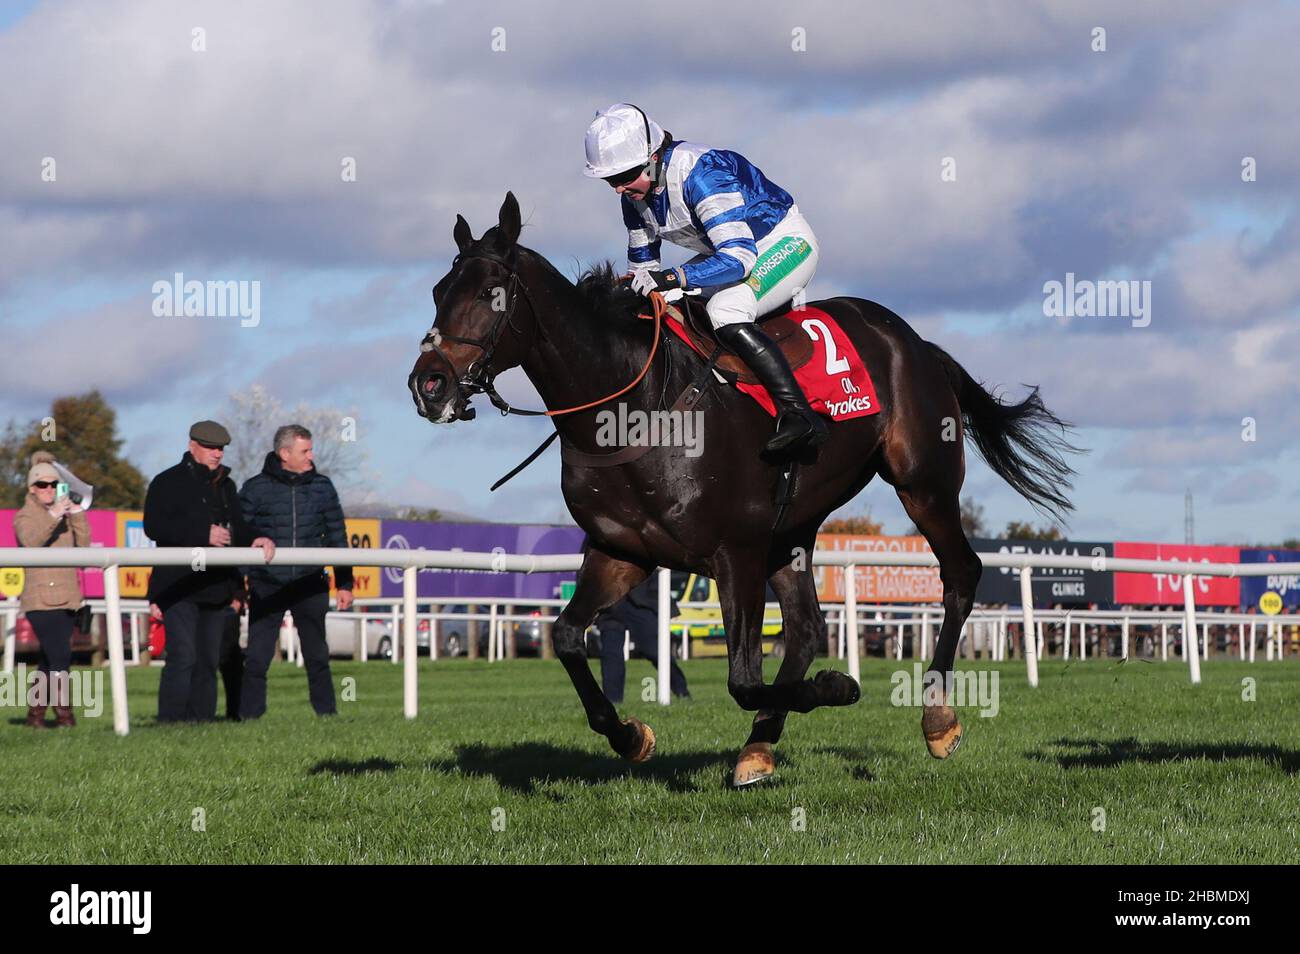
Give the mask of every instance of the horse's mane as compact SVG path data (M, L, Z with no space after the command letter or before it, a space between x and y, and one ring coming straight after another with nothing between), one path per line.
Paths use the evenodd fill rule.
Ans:
M632 290L629 285L618 281L621 276L609 259L594 264L581 273L576 282L576 291L596 314L608 320L622 320L635 318L636 314L646 310L646 299Z

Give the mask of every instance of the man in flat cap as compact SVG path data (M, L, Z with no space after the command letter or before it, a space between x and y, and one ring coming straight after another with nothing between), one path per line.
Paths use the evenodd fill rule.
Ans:
M161 609L166 633L166 661L159 687L159 721L207 721L215 718L217 700L216 677L224 627L231 603L243 593L240 571L237 567L214 567L196 571L190 566L160 566L153 569L149 584L149 600ZM188 450L178 464L157 475L149 484L144 511L144 531L158 546L196 548L259 545L269 560L274 554L274 542L265 537L256 538L242 517L235 485L222 461L230 436L226 429L214 421L200 421L190 428Z

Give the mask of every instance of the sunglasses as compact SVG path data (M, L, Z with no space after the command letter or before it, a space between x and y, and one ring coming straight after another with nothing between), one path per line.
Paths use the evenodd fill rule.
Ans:
M604 181L612 187L616 188L633 182L649 169L649 165L634 168L626 172L604 178Z
M35 481L32 486L38 489L49 489L57 487L58 482L54 481Z

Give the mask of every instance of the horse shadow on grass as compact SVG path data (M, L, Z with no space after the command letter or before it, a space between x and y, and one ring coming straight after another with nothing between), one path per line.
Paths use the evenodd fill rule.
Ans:
M1028 751L1025 757L1038 762L1054 762L1064 768L1091 767L1111 767L1131 763L1161 764L1171 762L1203 759L1216 762L1234 760L1257 759L1279 767L1290 776L1300 772L1300 751L1283 748L1275 744L1229 743L1223 744L1146 742L1131 737L1113 740L1059 738L1046 744L1057 751Z
M818 757L827 756L837 759L844 763L844 767L848 775L856 781L867 782L875 782L877 777L868 766L868 761L873 753L869 748L819 743L811 746L810 754Z
M625 779L641 779L661 784L674 793L691 793L715 787L708 777L713 776L717 787L730 788L736 752L714 750L656 754L650 762L633 766L615 756L543 743L519 743L502 747L475 744L458 746L453 757L428 763L428 770L492 778L503 788L524 795L543 795L559 802L565 798L563 794L538 790L540 785L557 782L577 782L587 785L597 785ZM861 752L835 746L816 746L812 753L843 759L852 778L871 782L875 778L865 764ZM780 786L784 770L793 765L777 748L775 753L777 773L763 788Z
M715 770L720 779L725 774L728 783L734 755L718 751L697 751L657 754L647 763L633 766L611 753L607 756L575 748L561 747L544 743L520 743L499 747L477 744L457 746L453 757L427 763L430 771L492 778L503 788L522 795L542 794L555 800L563 800L563 794L539 791L539 785L557 782L576 782L593 785L632 778L660 783L675 793L695 792L703 787L696 775L702 770Z
M309 770L308 775L330 774L337 777L344 776L353 776L369 774L390 773L400 768L401 764L382 758L375 757L359 761L332 759L319 762Z

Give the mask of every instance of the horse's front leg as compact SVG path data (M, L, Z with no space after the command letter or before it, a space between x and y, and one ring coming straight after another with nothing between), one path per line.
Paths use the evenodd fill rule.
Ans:
M578 575L574 595L559 616L552 630L553 647L576 689L585 710L590 727L607 738L612 748L622 756L634 762L647 761L654 752L654 735L649 727L634 718L620 722L617 712L595 680L587 659L585 633L597 614L621 599L648 575L648 568L618 559L592 546L588 549Z
M715 557L715 570L728 650L728 690L740 707L750 711L759 710L767 700L763 681L761 633L763 622L766 575L762 551L755 548L721 550ZM767 779L774 774L774 758L770 741L763 739L755 741L752 737L739 756L733 775L733 786L740 787Z
M720 552L714 562L727 639L729 666L728 690L743 709L757 712L750 737L738 759L732 783L738 787L765 780L774 774L773 744L779 737L786 711L808 712L820 706L854 705L860 697L860 688L850 676L826 669L813 679L803 678L815 652L816 631L822 626L815 588L809 571L780 570L771 578L785 613L788 603L790 614L786 623L790 637L789 651L774 685L763 684L762 633L767 563L759 551L753 548Z
M783 626L784 655L772 686L802 684L815 657L819 637L825 634L825 621L820 609L816 587L810 568L795 570L790 564L780 568L770 579L770 584L780 603ZM780 739L789 710L765 707L756 712L747 746L759 743L776 744ZM812 552L814 544L810 541L803 552Z

